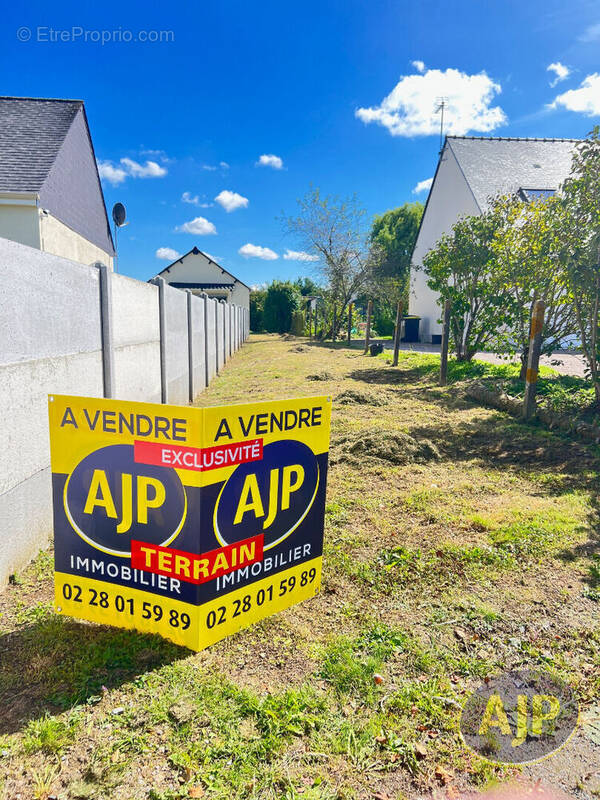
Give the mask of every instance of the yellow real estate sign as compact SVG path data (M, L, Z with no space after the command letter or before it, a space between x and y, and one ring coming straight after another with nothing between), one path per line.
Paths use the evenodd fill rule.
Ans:
M55 607L59 613L112 625L156 633L197 651L252 623L314 595L320 586L331 402L328 396L204 409L53 395L49 400L55 551Z

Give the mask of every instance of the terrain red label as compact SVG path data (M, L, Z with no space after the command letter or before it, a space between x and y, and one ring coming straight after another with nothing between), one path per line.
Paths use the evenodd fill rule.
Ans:
M191 553L136 540L131 540L131 565L135 569L175 578L194 584L202 584L221 576L263 560L263 535L261 534L230 545L200 554Z

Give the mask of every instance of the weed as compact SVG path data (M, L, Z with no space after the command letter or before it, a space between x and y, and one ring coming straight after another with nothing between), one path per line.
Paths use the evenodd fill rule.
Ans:
M30 754L40 751L51 754L58 754L74 740L80 718L77 714L73 713L62 719L48 715L29 722L24 733L23 746L25 752Z

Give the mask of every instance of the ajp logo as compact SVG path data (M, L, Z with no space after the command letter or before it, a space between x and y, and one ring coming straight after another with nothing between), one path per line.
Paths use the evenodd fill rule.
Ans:
M187 500L184 488L175 470L170 468L136 463L134 459L134 446L119 444L101 448L87 455L75 468L65 484L63 501L66 515L75 531L91 546L107 554L128 558L131 552L130 539L139 539L150 543L167 546L176 538L184 524L187 510Z
M542 671L522 670L507 673L487 681L469 697L462 712L460 728L464 742L480 755L494 762L506 764L517 764L528 763L546 758L565 744L576 729L578 718L578 703L571 688L556 678Z
M308 513L316 497L320 478L318 461L311 449L300 441L283 440L270 443L264 447L262 460L239 465L225 483L218 497L214 512L214 532L222 547L259 534L264 534L264 551L269 550L283 541L297 528Z

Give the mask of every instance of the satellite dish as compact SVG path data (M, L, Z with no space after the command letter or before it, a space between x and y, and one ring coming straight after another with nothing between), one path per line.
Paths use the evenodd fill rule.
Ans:
M112 217L114 222L117 227L120 227L124 225L126 217L126 210L123 204L118 202L113 206L112 213Z

